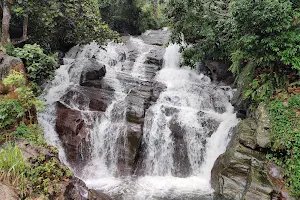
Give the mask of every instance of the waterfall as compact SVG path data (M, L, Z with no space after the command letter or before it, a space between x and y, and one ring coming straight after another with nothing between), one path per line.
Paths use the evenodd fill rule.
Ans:
M89 188L97 189L110 195L115 199L133 200L148 199L211 199L213 191L210 186L210 172L217 157L225 151L231 137L232 129L238 122L230 101L233 91L230 87L218 86L213 84L209 78L186 67L180 67L179 45L169 45L166 49L152 42L157 37L164 41L163 36L167 35L167 30L162 31L149 31L141 37L135 37L125 38L125 44L118 44L110 43L104 49L93 43L88 45L74 47L67 55L62 66L56 72L56 76L42 97L46 100L46 109L39 116L39 121L44 127L45 137L49 143L58 147L60 154L60 159L71 167L76 175L85 181ZM57 127L57 102L63 104L65 110L73 113L72 117L80 118L81 125L77 137L81 139L78 151L81 157L71 160L64 139L67 132L56 132ZM101 87L88 87L80 84L82 73L92 61L106 65L106 74L101 81ZM102 98L101 103L105 109L93 110L91 104L96 101L98 97ZM71 90L73 95L67 95Z

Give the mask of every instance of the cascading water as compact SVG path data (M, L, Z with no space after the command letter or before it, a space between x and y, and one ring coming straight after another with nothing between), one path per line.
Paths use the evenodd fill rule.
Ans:
M88 161L80 168L74 169L76 174L86 182L88 186L108 194L117 199L132 200L149 199L209 199L213 191L210 186L210 172L217 157L224 152L230 139L232 129L238 121L229 102L233 92L230 87L220 87L212 84L209 78L187 68L179 68L180 54L178 45L171 45L165 50L163 68L159 71L159 56L164 48L149 44L143 38L128 38L126 45L118 44L109 44L105 50L94 44L74 48L66 55L65 64L58 69L54 81L50 84L44 97L47 103L46 110L39 115L40 122L45 128L45 135L50 143L59 147L61 158L65 163L69 160L65 155L63 146L55 130L56 116L56 102L61 100L68 91L77 88L80 92L80 75L87 64L87 60L93 59L106 65L106 74L102 81L103 86L99 89L92 89L96 92L110 87L111 101L104 111L92 111L84 101L75 95L67 103L63 102L66 107L80 112L83 118L90 128L89 135L86 139L90 145ZM148 37L157 32L150 32L143 36ZM167 34L164 30L158 34ZM159 94L157 87L161 89ZM158 54L153 56L153 52Z

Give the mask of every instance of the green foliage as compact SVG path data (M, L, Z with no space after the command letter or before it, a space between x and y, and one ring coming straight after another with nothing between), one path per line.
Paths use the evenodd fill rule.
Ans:
M55 193L59 188L57 187L59 187L58 183L63 180L71 177L72 173L68 168L60 163L57 158L53 157L50 159L46 159L46 155L42 155L37 158L30 161L36 166L36 167L29 169L26 171L26 175L31 183L32 187L36 194L41 195L48 197L51 193Z
M104 21L107 22L112 29L122 33L139 34L144 32L149 29L156 29L160 28L164 26L164 19L162 14L164 7L164 3L158 4L158 15L156 19L154 12L154 7L153 2L148 0L144 1L134 0L108 0L106 1L99 1L100 5L101 15Z
M268 66L271 67L280 68L286 66L292 67L300 72L300 37L299 18L300 14L299 9L293 9L291 1L281 0L261 0L257 1L238 0L230 2L230 14L234 25L235 31L234 39L231 45L234 53L236 51L243 55L241 60L246 60L253 59L257 62L259 66L264 67Z
M224 60L228 59L230 54L230 43L233 37L233 24L231 18L228 17L229 1L218 1L198 0L192 1L170 0L167 5L166 14L172 30L171 42L180 44L185 43L183 50L188 52L183 54L185 62L189 64L207 60L221 59Z
M5 86L13 86L18 87L22 86L26 84L26 80L24 74L21 73L16 71L13 71L13 73L8 75L2 82Z
M25 113L23 112L23 108L21 102L16 99L13 99L4 98L0 99L0 129L3 129L17 123L19 120L19 119L23 117Z
M42 146L46 146L43 136L42 132L43 133L42 129L37 126L36 124L30 125L25 125L24 123L20 123L20 124L17 128L13 133L15 137L22 139L24 139L30 142L34 145Z
M0 99L0 129L4 129L17 124L21 121L21 119L25 120L26 117L29 117L29 123L32 124L33 122L34 113L31 113L35 110L42 110L42 101L37 98L29 87L24 85L20 85L20 83L24 83L25 78L24 75L18 72L13 72L6 77L3 81L3 83L16 88L14 92L15 92L16 97L12 98L9 94Z
M278 164L282 166L285 170L289 187L294 195L299 198L300 196L300 136L300 95L298 94L287 99L281 100L278 98L270 103L270 113L271 119L273 140L274 142L273 151L275 151L272 155L269 155L269 158L272 158ZM279 155L276 151L281 152ZM284 93L282 97L286 97Z
M109 28L101 19L98 2L97 0L66 0L62 1L58 0L47 1L33 0L15 0L12 9L12 20L11 24L17 27L21 28L23 24L21 23L24 16L27 15L29 20L29 43L37 43L48 51L59 49L68 50L68 48L76 44L88 43L89 42L96 41L102 44L108 39L116 39L119 35L109 29Z
M48 199L50 194L55 196L56 191L59 191L59 183L71 177L72 173L66 166L62 165L56 157L47 158L43 153L39 157L33 158L28 159L30 160L25 161L21 151L18 146L7 143L5 149L0 149L0 181L8 184L19 190L19 194L22 199L30 197L36 197L43 196ZM28 128L22 127L16 131L23 134L28 134L23 131ZM48 151L55 154L56 156L55 152Z
M212 59L225 60L231 57L233 64L232 68L234 72L238 72L239 63L251 60L255 60L260 67L273 66L279 68L283 66L289 66L299 71L300 49L300 37L299 18L300 14L299 9L294 7L292 1L278 0L266 0L250 1L246 0L216 1L200 0L192 1L170 0L168 6L167 15L172 29L174 30L172 34L172 42L182 43L182 40L190 45L187 60L194 60L187 62L194 63L203 60Z
M39 45L35 44L33 45L27 44L22 48L16 48L13 50L11 55L17 57L21 58L25 60L26 67L28 74L29 79L35 83L35 84L40 85L46 80L53 77L54 75L54 70L55 70L57 66L57 62L56 61L57 56L56 54L52 55L49 55L45 54L43 50Z
M254 107L260 103L261 102L268 102L271 97L277 89L277 88L281 88L286 86L288 82L287 78L285 75L279 76L274 72L266 71L268 72L260 72L258 76L251 81L253 82L249 85L247 90L245 90L244 95L244 99L250 99L252 104Z

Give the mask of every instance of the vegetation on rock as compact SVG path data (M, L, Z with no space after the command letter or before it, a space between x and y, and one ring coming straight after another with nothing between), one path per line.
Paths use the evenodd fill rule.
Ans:
M300 93L293 94L292 88L290 89L291 95L287 91L279 93L275 100L270 102L270 110L272 126L272 135L274 143L273 148L273 152L267 156L284 168L287 179L287 183L290 187L294 195L298 197L300 196L300 134Z
M222 1L198 0L192 1L170 0L167 4L167 15L172 32L171 41L181 44L183 56L183 64L196 67L200 61L205 62L213 60L222 61L231 65L230 70L236 75L236 83L239 87L238 91L242 93L242 98L252 111L262 102L269 104L271 119L272 140L273 146L271 152L273 160L285 169L287 183L295 197L300 197L300 179L299 170L300 163L299 144L300 140L299 136L300 118L299 110L300 94L299 86L300 74L300 5L298 0L258 0L254 1L244 0L230 0ZM255 67L249 71L250 65Z

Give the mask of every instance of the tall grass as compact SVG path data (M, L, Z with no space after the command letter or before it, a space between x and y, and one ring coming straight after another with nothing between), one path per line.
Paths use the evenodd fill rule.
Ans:
M26 181L25 174L27 167L26 163L21 151L17 146L13 146L12 144L8 143L7 144L5 148L6 149L0 149L0 181L10 186L11 186L20 191L20 193L21 197L27 193Z

